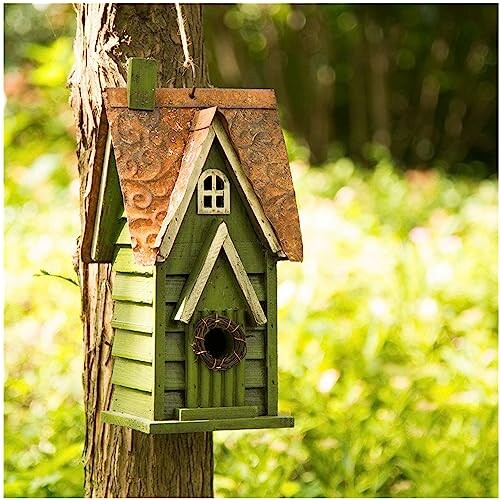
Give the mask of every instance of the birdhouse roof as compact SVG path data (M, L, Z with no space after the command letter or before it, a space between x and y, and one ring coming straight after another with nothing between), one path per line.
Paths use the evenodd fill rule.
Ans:
M208 153L212 140L217 136L232 167L237 170L236 177L273 251L293 261L302 261L302 243L298 213L286 149L273 90L196 89L195 98L190 98L188 89L156 89L156 106L153 111L132 110L127 107L127 90L123 88L110 88L104 91L105 119L101 121L98 144L100 148L95 157L102 163L95 166L88 203L87 223L82 243L82 258L86 261L95 261L91 255L91 249L99 221L99 204L96 192L103 192L104 175L97 175L105 169L106 155L105 149L112 145L136 263L151 266L166 256L159 254L162 240L176 216L183 197L190 194L190 177ZM277 247L273 248L273 237ZM249 198L254 197L253 204Z

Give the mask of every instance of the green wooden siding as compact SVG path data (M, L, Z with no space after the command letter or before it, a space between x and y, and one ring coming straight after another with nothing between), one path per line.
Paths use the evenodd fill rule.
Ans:
M223 221L227 224L230 235L237 248L247 273L265 273L265 245L260 242L254 229L248 212L236 188L237 184L231 170L227 168L226 163L217 140L216 139L208 156L204 169L211 168L217 168L227 175L231 183L231 213L227 215L197 215L197 208L196 191L192 198L170 254L166 262L167 266L167 274L190 274L205 238L208 230L214 220Z
M152 268L145 268L134 263L126 219L121 218L122 227L118 239L122 245L115 245L113 269L115 271L112 294L114 302L112 325L115 329L114 334L112 353L114 360L112 379L113 386L112 410L154 419L154 352L154 316L153 300L155 292L155 279Z
M116 272L113 284L112 297L116 300L147 304L151 305L153 302L154 286L152 277Z
M152 392L153 378L152 364L123 358L115 357L114 362L112 378L112 383L121 386L148 392Z
M225 407L203 408L181 408L176 410L175 415L177 419L181 421L202 420L228 418L235 418L254 417L258 415L258 409L254 406L243 406L241 407Z
M129 246L116 246L113 266L113 270L117 272L124 273L152 276L153 272L153 267L147 266L142 266L135 263L133 255L133 249ZM127 236L128 234L128 226L125 224L127 228ZM123 234L123 227L122 232Z
M203 292L198 303L197 310L201 311L205 310L210 311L221 311L227 309L234 309L245 310L246 306L246 302L244 297L225 254L222 251L217 259Z
M151 393L125 387L114 384L111 405L111 409L114 411L136 415L151 419L153 419L153 402Z
M130 302L115 301L112 319L112 326L116 328L146 333L152 333L153 331L154 318L153 309L151 305L138 304Z
M113 342L112 355L123 358L147 362L152 362L153 356L153 340L151 335L125 330L115 329Z

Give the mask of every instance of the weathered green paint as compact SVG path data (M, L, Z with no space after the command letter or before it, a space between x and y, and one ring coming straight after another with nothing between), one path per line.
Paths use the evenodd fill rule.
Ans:
M186 328L185 341L186 365L185 363L186 381L186 406L191 407L197 406L198 398L199 377L198 374L198 361L196 356L192 349L191 344L193 340L193 325L194 321L191 321L189 325ZM193 319L197 319L194 316Z
M115 253L113 265L113 270L117 272L148 276L152 276L153 272L153 267L149 266L142 266L135 263L131 246L115 246ZM123 234L123 227L126 227L126 223L125 226L121 226L120 234ZM126 245L130 245L130 241Z
M165 364L163 377L165 381L165 390L185 390L185 362L167 362Z
M214 238L219 228L219 222L214 220L208 228L205 238L200 248L192 269L179 297L175 302L185 303L193 293L193 291L197 284L197 281L204 266ZM168 283L172 280L168 279ZM213 274L214 269L211 274Z
M114 385L113 390L111 405L112 410L118 412L127 413L153 419L153 399L151 393L125 387Z
M182 408L176 409L175 415L178 420L183 421L202 420L213 419L234 418L257 417L257 407L253 406L243 406L241 407L224 407L202 408Z
M117 245L123 245L127 246L131 248L131 239L128 225L127 220L122 218L121 221L123 221L123 226L120 231L116 242Z
M234 381L235 387L235 406L245 406L245 370L246 360L245 358L233 368L235 371ZM245 323L245 317L244 310L233 311L232 319L244 327Z
M246 302L235 276L224 252L221 252L215 264L202 294L198 303L198 310L223 311L229 307L236 308L245 309Z
M181 295L181 293L185 285L187 280L187 276L183 275L167 275L166 280L166 295L165 299L167 303L172 303L177 304Z
M167 332L165 342L165 361L185 361L185 335L181 332Z
M182 408L186 406L185 399L185 391L165 391L165 404L164 411L165 419L170 419L174 418L174 413L176 408Z
M165 265L161 264L154 267L153 279L155 284L154 302L153 306L154 322L154 328L153 335L155 350L155 354L153 360L154 382L153 396L154 400L154 414L155 418L160 420L165 418L164 392L166 387L165 374L165 350L166 306L165 296L166 292Z
M153 110L155 105L155 91L157 76L157 63L154 59L134 58L129 58L127 68L127 94L128 106L130 109L143 110Z
M115 301L112 319L112 326L116 328L140 332L149 333L153 333L154 315L154 310L150 305L136 304L128 302Z
M199 388L198 403L200 407L209 407L211 402L211 372L208 368L205 363L199 362L198 366L199 382Z
M133 360L115 357L112 376L112 383L118 385L151 393L153 385L153 371L151 363L147 363Z
M163 421L154 421L122 413L111 411L102 412L104 421L108 423L125 426L145 433L156 434L174 433L195 432L208 432L220 430L258 429L267 428L286 428L293 427L294 423L293 417L285 416L266 416L247 418L234 418L207 420L187 421L187 422L175 420Z
M258 410L258 415L267 415L266 406L266 388L251 388L245 390L245 397L244 401L246 406L256 406Z
M190 274L197 259L201 247L206 238L207 233L214 220L220 222L224 221L228 227L229 233L238 251L247 273L252 274L265 272L265 246L259 239L249 218L248 213L237 189L231 189L231 213L227 215L197 215L197 208L196 193L193 195L178 233L173 247L166 262L168 274ZM222 171L232 180L231 174L221 153L220 145L215 139L204 168L216 168Z
M153 339L151 335L131 331L116 329L115 328L112 352L112 356L147 362L152 362L153 358Z
M126 274L117 272L113 284L112 296L114 300L129 301L138 303L153 304L154 285L154 281L152 277L143 276L139 276L132 274Z
M245 388L266 387L266 375L267 371L265 362L262 360L251 360L245 359Z
M165 319L166 317L166 332L184 332L185 324L181 322L173 320L174 313L176 304L166 304L165 308L166 312Z
M266 256L266 282L267 304L267 352L266 356L267 368L267 415L278 415L278 379L277 358L278 354L277 349L277 275L276 262L275 258L268 254Z
M234 380L234 367L233 369L227 370L223 374L223 406L233 406L234 402L234 395L235 391Z
M222 402L222 373L219 371L214 371L212 374L212 394L211 403L212 407L220 407Z
M110 154L108 164L103 166L103 171L97 209L94 233L92 245L92 259L97 262L112 262L114 251L114 245L121 227L120 222L120 217L123 210L123 200L120 188L114 153L110 144Z
M264 330L259 328L260 329L251 329L247 327L246 332L247 351L246 360L250 360L265 359L265 345Z

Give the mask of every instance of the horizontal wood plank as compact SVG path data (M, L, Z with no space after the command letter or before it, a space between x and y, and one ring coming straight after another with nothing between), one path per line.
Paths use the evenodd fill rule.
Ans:
M153 332L154 313L153 309L150 305L136 304L128 302L115 301L112 319L112 326L115 328L134 331L138 332L151 333Z
M181 421L214 419L233 418L238 418L253 417L257 416L257 406L242 406L240 407L228 407L206 408L177 408L175 414L176 418Z
M165 390L181 390L185 388L185 362L166 362L165 367Z
M258 415L267 415L266 406L266 395L265 388L254 388L250 389L245 389L245 405L256 406L257 408Z
M155 434L207 432L222 430L256 429L275 428L289 428L294 426L294 418L290 416L261 416L250 418L218 419L212 420L203 420L184 422L178 420L154 421L129 414L112 411L105 411L102 413L104 422L127 427L146 433Z
M151 363L147 363L116 357L114 360L112 379L112 383L118 385L151 393L153 385L153 371Z
M135 274L147 276L152 276L153 272L153 266L143 266L136 263L133 256L133 249L129 246L115 246L115 254L113 266L113 270L117 272Z
M265 362L261 360L245 360L245 388L256 388L265 386L266 378L266 369Z
M127 274L116 272L113 284L112 297L114 300L129 301L138 303L153 304L154 285L154 281L152 277L144 276L139 276L131 274Z
M197 88L194 98L188 95L190 93L185 89L163 88L158 88L155 92L155 107L194 108L201 108L216 107L228 109L276 109L276 99L274 90L270 89L233 89L211 88ZM105 89L111 107L127 107L127 88L110 88Z
M185 284L188 277L187 275L168 275L166 281L166 294L165 299L167 303L177 303L181 294L181 292Z
M184 332L166 332L165 353L165 361L184 361L185 357L185 350L184 345L185 343Z
M172 391L170 390L165 392L165 418L174 418L175 409L181 407L185 407L185 395L184 391Z
M174 313L176 304L171 303L166 305L166 331L171 332L184 332L185 325L181 322L173 320Z
M113 411L128 413L134 415L142 416L148 418L153 418L153 401L151 393L115 385L113 388L111 407Z
M247 349L246 360L260 360L265 359L265 344L264 331L255 329L246 331L246 337Z
M153 340L151 335L131 331L116 329L115 328L112 352L113 356L146 362L152 362L153 358Z

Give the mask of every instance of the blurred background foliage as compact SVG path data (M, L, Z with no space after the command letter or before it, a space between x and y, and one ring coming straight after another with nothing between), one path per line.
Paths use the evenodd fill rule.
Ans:
M207 48L214 85L277 87L305 238L304 264L280 263L280 409L297 417L293 430L215 432L215 495L235 497L404 496L497 497L497 192L496 169L496 6L437 5L417 6L249 5L206 6ZM82 448L84 427L81 380L82 364L79 291L75 285L55 277L36 276L42 269L74 279L71 261L79 226L74 130L65 82L72 65L73 10L68 4L6 4L5 8L4 212L5 360L5 497L63 497L83 495Z
M309 146L313 165L347 155L368 165L374 165L369 145L378 144L389 150L400 168L427 167L432 163L446 170L482 176L497 171L497 5L464 5L345 5L244 4L236 6L206 8L207 26L206 34L211 78L216 86L271 87L276 89L286 127Z

